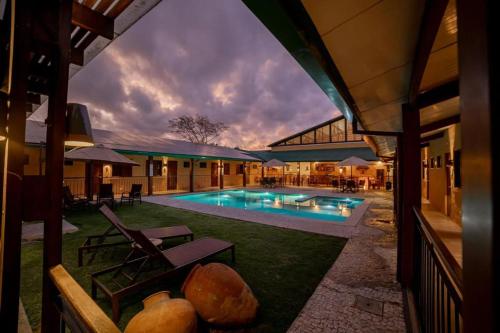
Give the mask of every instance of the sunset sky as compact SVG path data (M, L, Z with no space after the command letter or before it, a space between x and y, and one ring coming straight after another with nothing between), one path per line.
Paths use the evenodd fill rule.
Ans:
M118 131L138 132L151 135L173 137L168 132L168 120L183 114L201 114L218 121L222 121L230 127L219 140L219 144L251 149L262 148L276 140L340 114L332 103L280 44L240 1L230 0L205 1L201 0L171 0L162 2L107 48L70 80L69 101L87 104L94 127ZM43 112L35 116L43 119Z

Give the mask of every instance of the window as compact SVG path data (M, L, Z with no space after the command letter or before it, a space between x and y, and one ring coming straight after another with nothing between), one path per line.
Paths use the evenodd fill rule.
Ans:
M300 136L298 136L293 138L292 138L287 141L286 142L287 145L296 145L301 143L300 140Z
M162 174L162 161L157 160L153 160L152 162L153 168L153 172L152 176L161 176Z
M188 161L184 161L183 163L183 167L186 168L190 168L190 162Z
M346 121L347 125L347 141L359 141L363 140L362 135L356 134L353 133L353 128L352 123Z
M326 125L316 130L316 143L326 143L330 142L330 125Z
M200 162L199 165L200 168L207 168L207 163L205 162Z
M437 168L441 168L441 156L437 156L436 161L436 166Z
M332 141L335 142L341 142L345 141L345 119L341 119L337 121L336 121L331 124L332 132Z
M244 172L244 164L239 164L237 168L237 174L243 174Z
M431 156L430 163L430 167L431 169L435 168L435 159L432 157Z
M314 131L310 131L302 135L302 144L313 144L314 142Z
M28 154L24 154L24 161L23 159L24 165L28 165L30 163L30 159Z
M224 175L230 175L230 164L228 163L224 163L223 166L224 171Z
M132 175L132 166L128 165L120 165L116 164L118 165L113 165L112 170L112 177L131 177Z
M257 169L257 165L255 164L253 164L252 167L252 169Z

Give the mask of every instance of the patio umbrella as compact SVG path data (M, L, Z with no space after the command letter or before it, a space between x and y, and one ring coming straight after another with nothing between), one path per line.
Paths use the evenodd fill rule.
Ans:
M343 160L343 161L338 162L337 166L350 166L351 168L351 180L352 178L352 167L355 166L363 166L367 167L369 166L369 162L365 160L355 156L352 156L348 158Z
M110 149L99 146L91 147L76 148L66 152L64 155L65 159L71 160L86 161L96 161L108 163L113 164L119 164L132 165L137 166L139 164L129 159L123 155L116 152Z
M263 166L268 167L282 167L283 180L282 178L283 183L284 185L284 177L285 167L289 165L288 164L280 160L276 159L271 159L263 164Z

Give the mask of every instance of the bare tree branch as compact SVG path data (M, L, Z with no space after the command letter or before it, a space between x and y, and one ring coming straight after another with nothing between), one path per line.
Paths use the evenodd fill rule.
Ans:
M222 122L213 122L205 116L196 115L195 117L188 115L184 115L179 117L169 120L169 128L172 132L189 141L195 143L199 143L206 144L211 143L221 135L228 127Z

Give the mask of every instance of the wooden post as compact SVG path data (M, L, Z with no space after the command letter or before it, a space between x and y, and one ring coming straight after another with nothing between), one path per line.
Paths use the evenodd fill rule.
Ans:
M54 21L58 51L53 58L54 71L50 79L47 124L46 173L48 188L49 205L47 218L44 224L44 246L42 310L41 333L56 332L60 330L60 315L55 305L55 301L58 294L57 288L53 285L49 275L50 268L61 263L62 259L62 191L63 175L64 153L65 123L71 43L71 27L72 1L66 0L59 2L55 2L52 11L54 15ZM51 11L51 7L46 10Z
M219 160L219 168L220 182L219 180L220 189L223 189L224 187L224 174L223 161L221 160Z
M148 186L148 194L150 197L153 193L153 181L152 176L153 160L153 156L148 156L146 172L147 176Z
M246 162L243 162L242 166L243 170L243 187L246 187L247 185L247 176L246 172L247 168Z
M24 169L24 154L27 89L27 73L30 56L29 52L30 18L30 6L17 5L16 1L11 1L11 13L6 12L5 16L12 14L11 19L16 22L12 26L10 38L10 46L12 50L10 57L10 83L8 90L10 104L6 110L3 106L1 112L7 112L6 123L8 130L5 146L3 177L3 191L6 195L2 197L2 218L0 250L0 320L3 332L12 333L17 332L18 312L20 285L20 272L22 219L23 208L22 199L22 185Z
M86 196L88 200L93 200L93 182L94 184L93 175L93 163L90 161L85 163L85 188Z
M189 190L190 192L194 192L194 160L192 157L190 160L190 173Z
M500 126L498 111L500 106L499 85L500 71L498 66L499 52L498 45L499 36L499 23L496 17L495 2L483 0L457 0L460 91L460 106L462 125L462 210L463 238L463 277L464 283L463 300L464 332L498 332L500 325L500 318L498 310L498 300L500 296L500 271L499 266L500 244L500 161L498 144L494 144L495 132Z
M398 227L399 236L398 239L400 251L398 251L398 276L401 282L404 287L410 287L413 280L414 262L415 255L414 250L415 246L414 242L415 238L416 218L412 207L421 208L420 155L420 114L418 109L408 104L403 104L402 109L403 133L401 136L401 146L405 148L400 150L401 158L399 167L401 172L401 180L399 183L401 190L401 209L399 212L402 218L401 223Z
M261 162L261 177L263 180L264 176L264 162Z
M297 182L297 186L301 186L301 175L300 166L300 162L298 162L298 173Z

